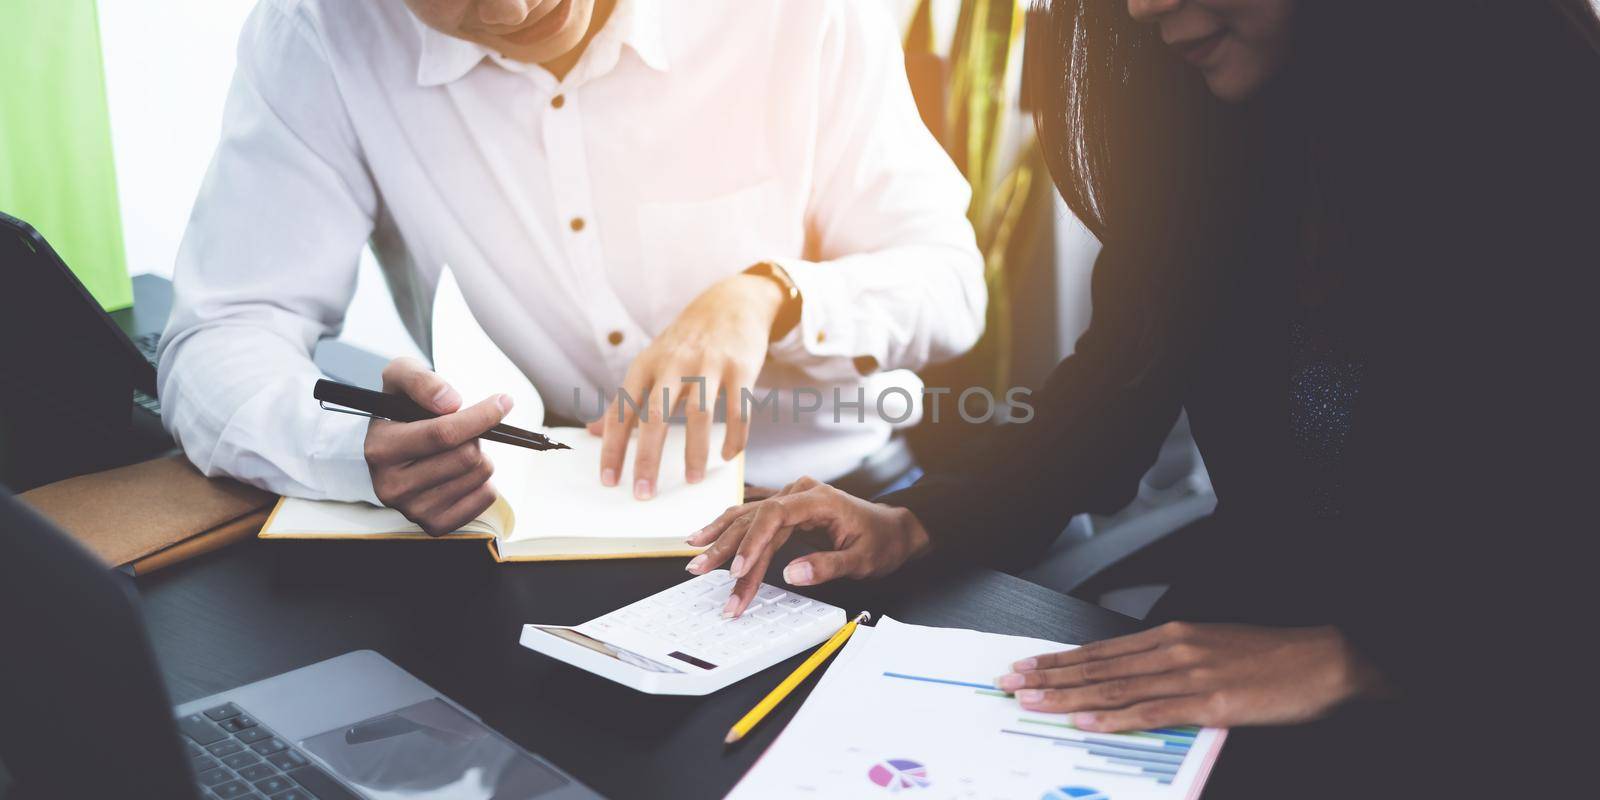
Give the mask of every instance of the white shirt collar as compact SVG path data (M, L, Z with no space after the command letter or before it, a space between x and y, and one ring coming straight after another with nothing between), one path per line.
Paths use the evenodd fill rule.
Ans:
M594 66L604 65L603 69L576 67L574 71L587 79L614 67L622 44L632 48L646 65L658 71L666 71L669 67L666 43L659 0L618 0L611 17L590 43L582 61L598 61ZM490 48L445 34L413 18L421 36L421 45L416 79L419 86L435 86L460 80L486 57L512 71L524 72L535 66L504 57Z

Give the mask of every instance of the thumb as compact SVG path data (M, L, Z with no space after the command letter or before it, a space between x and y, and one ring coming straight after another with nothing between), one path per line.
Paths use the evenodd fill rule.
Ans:
M383 387L385 391L398 391L423 407L438 414L453 413L461 407L462 398L444 379L421 362L412 358L399 358L390 363L383 372Z
M810 586L824 583L840 578L851 577L857 574L865 559L865 549L857 542L842 550L819 552L796 558L785 567L783 574L785 582L795 586Z

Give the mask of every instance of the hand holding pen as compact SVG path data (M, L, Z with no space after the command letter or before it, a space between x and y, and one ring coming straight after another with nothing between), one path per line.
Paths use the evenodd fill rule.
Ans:
M463 409L461 396L450 385L415 358L398 358L383 370L383 394L320 380L314 394L326 409L373 416L363 445L376 497L385 505L400 511L432 537L455 531L488 509L497 495L490 481L494 467L477 442L482 438L538 450L566 448L536 433L500 424L513 405L510 397L501 393Z

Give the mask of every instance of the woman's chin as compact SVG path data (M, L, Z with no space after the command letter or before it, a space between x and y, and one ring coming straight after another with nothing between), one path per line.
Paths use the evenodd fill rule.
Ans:
M1258 93L1265 82L1265 76L1258 71L1245 68L1220 67L1203 72L1204 80L1212 94L1224 103L1236 104L1245 102Z

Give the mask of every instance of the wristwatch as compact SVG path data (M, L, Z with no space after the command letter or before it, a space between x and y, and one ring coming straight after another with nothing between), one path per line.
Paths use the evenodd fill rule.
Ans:
M776 283L784 293L784 298L775 317L769 335L770 340L776 341L784 337L797 326L801 318L802 298L798 287L782 267L772 262L761 262L744 270L744 274L767 278Z

